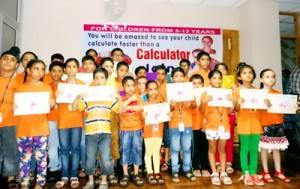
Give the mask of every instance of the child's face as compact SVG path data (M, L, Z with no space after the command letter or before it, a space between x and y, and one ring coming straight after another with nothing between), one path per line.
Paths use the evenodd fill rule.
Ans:
M21 62L23 67L24 67L25 70L29 61L35 58L31 53L26 53L28 54L25 54Z
M54 81L60 81L63 75L63 69L59 66L55 66L53 67L52 68L50 72L53 80Z
M135 82L132 80L127 80L123 87L124 87L124 89L126 93L126 95L129 95L130 96L134 94L135 90Z
M157 75L157 80L161 83L163 83L166 79L166 74L165 70L161 70L163 69L159 70L156 71Z
M102 68L106 69L108 73L109 77L113 72L114 68L114 64L113 66L112 62L108 61L106 61L102 64Z
M276 76L274 72L272 71L266 71L265 73L264 71L262 78L260 79L262 83L266 86L267 86L271 87L275 85L276 80Z
M124 77L127 76L128 72L128 67L124 66L121 66L117 71L117 76L119 80L123 80Z
M210 84L211 86L216 88L220 88L222 83L222 78L220 74L215 73L210 79Z
M86 73L92 73L95 69L96 67L93 61L89 60L87 60L83 62L82 65L82 66Z
M95 61L97 61L98 57L96 53L93 51L91 51L86 55L91 56L93 57Z
M147 93L149 97L150 98L155 99L157 97L158 93L158 87L157 83L150 83L147 88Z
M31 80L35 80L37 81L39 80L44 76L45 72L45 65L42 63L37 63L33 64L31 68L27 68L27 71L30 75Z
M122 52L120 51L114 51L114 52L111 58L112 58L114 62L120 62L124 60L124 56Z
M147 79L143 78L141 78L137 80L137 87L140 92L143 93L146 91L146 87Z
M243 82L245 82L252 83L254 76L252 70L250 68L246 67L247 68L242 69L240 73L240 76L238 76L238 79L242 81Z
M207 70L209 66L210 60L210 58L208 56L204 55L198 60L199 67L202 69L203 69Z
M99 86L97 85L104 86L105 85L106 79L105 74L102 72L98 72L94 75L94 79L95 85Z
M184 62L182 62L181 64L180 62L180 67L185 71L183 72L188 73L190 66L189 68L188 63Z
M3 55L0 59L0 70L11 72L15 71L18 65L17 60L14 56L7 54L5 55Z
M76 76L76 74L78 71L78 67L75 61L71 61L66 64L65 73L69 76Z
M182 72L178 71L176 72L175 72L172 78L172 80L175 84L176 83L184 82L184 74Z
M140 69L136 76L137 78L142 76L146 77L146 73L148 72L144 69Z
M194 79L192 80L193 86L193 88L199 88L203 87L203 83L202 83L201 79Z
M226 69L224 65L220 65L219 67L218 65L218 72L219 70L222 74L223 75L228 75L228 71Z

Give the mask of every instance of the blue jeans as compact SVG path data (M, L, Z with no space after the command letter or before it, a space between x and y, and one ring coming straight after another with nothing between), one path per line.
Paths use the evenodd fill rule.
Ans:
M170 148L170 143L169 128L169 122L164 122L163 138L164 147L166 148Z
M100 133L102 134L98 134L86 135L86 141L87 159L85 173L88 175L93 175L95 172L95 164L97 156L98 150L100 153L100 160L101 174L105 175L109 175L113 173L112 157L111 152L111 134L109 133Z
M0 130L0 172L3 177L14 176L18 174L19 174L19 153L17 140L16 135L16 127L14 126L9 126L7 127L1 127Z
M76 128L63 129L59 129L59 139L61 152L62 172L62 177L68 177L66 178L73 177L77 177L80 157L80 147L81 135L82 131L81 127L74 127ZM71 173L69 176L69 154L71 151L71 158L72 162L71 167Z
M120 131L121 154L121 162L120 160L121 165L125 165L127 164L131 165L132 164L137 165L141 165L142 163L142 145L143 143L142 130L138 130L134 131Z
M50 121L48 122L50 133L48 137L48 154L49 162L48 166L51 172L58 171L61 167L60 163L59 150L59 139L57 127L57 122L55 121Z
M185 130L181 133L178 128L169 128L170 139L171 143L171 159L172 173L178 173L180 168L179 159L180 147L181 147L183 155L183 171L185 172L189 172L191 167L191 143L193 131L192 132L192 127L185 127Z
M84 129L82 131L81 139L80 148L81 164L81 168L84 169L85 169L86 165L87 158L86 143L86 137L85 126L86 122L85 124L86 117L84 117Z

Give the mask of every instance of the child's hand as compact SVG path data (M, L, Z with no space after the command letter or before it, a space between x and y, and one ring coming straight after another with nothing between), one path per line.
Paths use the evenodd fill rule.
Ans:
M233 101L233 99L232 95L228 93L225 97L228 101Z
M239 105L243 104L245 101L243 98L239 98L237 102L238 102Z
M237 88L236 84L232 84L230 88L233 90L235 90Z
M83 98L87 96L87 94L85 93L81 93L77 95L76 98L78 100L81 98Z
M176 106L176 102L175 99L173 99L170 101L170 105L173 107Z
M190 107L191 103L190 101L183 101L183 103L186 107Z
M264 99L264 103L266 104L269 109L272 105L269 99Z
M113 93L113 97L117 99L118 101L121 100L122 100L122 98L119 94L115 93L114 95Z
M13 112L18 108L17 104L13 104L12 106L12 110Z
M201 100L201 104L207 104L208 102L213 100L213 97L210 95L205 95Z
M143 117L146 118L146 117L148 114L149 113L144 111L143 113Z
M168 112L167 115L168 116L171 118L172 116L172 112Z
M55 92L55 96L58 96L56 97L61 96L63 95L63 91L62 90L58 90Z
M55 100L50 100L49 103L50 108L53 108L54 107L56 103Z

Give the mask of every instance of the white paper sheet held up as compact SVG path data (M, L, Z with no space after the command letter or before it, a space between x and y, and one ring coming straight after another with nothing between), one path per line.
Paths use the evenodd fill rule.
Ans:
M168 114L170 111L170 107L169 103L158 103L160 104L146 105L144 107L144 112L147 112L147 116L145 118L145 124L147 125L151 124L155 124L168 121L170 120L170 116L169 118Z
M14 94L14 103L16 107L14 111L14 115L22 115L41 114L46 114L50 112L50 107L49 103L50 101L50 96L49 92L19 92Z
M187 101L193 101L194 99L193 86L192 82L185 82L183 83L173 83L167 84L167 97L168 101L171 101L173 99L178 102Z

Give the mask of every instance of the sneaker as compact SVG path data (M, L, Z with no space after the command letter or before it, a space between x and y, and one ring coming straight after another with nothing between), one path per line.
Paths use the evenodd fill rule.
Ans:
M246 175L242 175L239 180L240 182L242 180L244 183L244 185L253 186L254 184L254 183L251 176L248 174L244 174Z
M262 186L264 185L264 181L257 175L256 174L251 176L253 181L255 185Z

